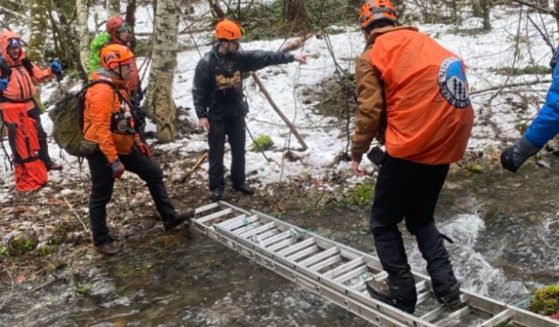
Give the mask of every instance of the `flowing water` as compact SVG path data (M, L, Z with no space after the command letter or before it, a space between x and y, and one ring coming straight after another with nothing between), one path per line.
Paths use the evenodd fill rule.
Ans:
M0 313L0 326L280 326L370 326L367 322L262 268L200 234L190 240L182 233L167 235L148 235L127 243L125 253L111 258L96 257L81 273L50 284L36 291L18 290ZM465 173L454 174L448 180L437 208L437 221L441 230L456 242L447 246L458 277L464 288L513 304L523 300L537 287L559 281L558 239L559 225L559 160L552 158L551 169L526 167L517 175L498 171L477 175ZM294 224L367 252L374 252L371 235L367 233L366 221L369 210L330 208L316 212L309 210L288 213L284 219ZM415 270L424 271L424 263L412 237L404 232L410 262ZM0 293L0 303L7 299L9 290L3 289Z

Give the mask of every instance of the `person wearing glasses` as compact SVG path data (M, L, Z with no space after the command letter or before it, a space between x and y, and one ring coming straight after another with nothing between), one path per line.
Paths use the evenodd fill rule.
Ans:
M215 33L217 41L210 51L198 62L195 72L193 90L193 102L199 120L198 126L205 129L209 129L208 139L209 147L209 186L212 201L218 201L222 198L225 186L223 161L225 139L226 135L231 148L232 159L231 164L231 176L233 184L233 189L247 195L253 195L254 189L245 183L245 143L246 135L244 118L249 110L243 92L243 74L273 65L289 63L295 61L303 64L307 63L307 54L292 54L283 52L261 51L241 51L239 42L242 36L241 26L230 20L224 19L216 25Z
M88 65L88 73L91 79L92 74L100 67L100 53L103 48L109 45L114 44L123 45L132 51L131 42L132 38L131 27L121 16L113 16L108 19L106 25L106 31L95 37L90 46L90 53ZM130 92L132 109L137 123L137 127L141 138L145 142L145 137L144 133L145 127L145 119L146 115L140 106L143 99L143 94L139 77L139 71L135 60L131 65L130 78L128 84L128 88Z
M27 113L27 116L32 119L37 133L39 146L38 153L38 157L44 164L47 170L62 170L62 166L52 160L49 154L47 140L47 135L42 125L40 116L42 112L33 98L37 92L36 84L44 82L55 76L61 77L62 73L62 65L57 59L51 62L50 68L42 69L30 61L23 46L23 42L18 34L7 30L0 33L0 112L7 107L12 106L23 106ZM18 158L15 149L11 149L14 151L14 158L17 165ZM13 140L10 136L10 145L14 146Z

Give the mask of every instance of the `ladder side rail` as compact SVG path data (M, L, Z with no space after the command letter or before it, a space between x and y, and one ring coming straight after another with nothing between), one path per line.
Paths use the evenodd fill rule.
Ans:
M505 323L511 319L513 315L513 311L508 309L507 309L489 319L485 321L480 325L477 327L494 327L500 324Z
M559 321L554 320L520 308L477 294L461 289L464 301L467 302L468 306L472 307L480 311L488 313L494 316L507 309L511 310L513 314L513 322L514 322L522 326L555 327L559 326Z

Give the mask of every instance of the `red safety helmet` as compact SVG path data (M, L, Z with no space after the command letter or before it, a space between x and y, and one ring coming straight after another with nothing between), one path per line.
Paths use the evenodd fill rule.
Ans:
M219 40L235 41L238 40L242 37L242 31L240 26L236 23L228 19L224 19L217 24L215 30L216 38Z
M361 8L359 20L360 20L360 25L362 29L366 29L369 26L374 22L380 20L389 20L395 22L397 21L397 14L394 6L390 0L367 0Z
M131 64L134 59L134 55L131 50L127 47L119 44L111 44L104 47L101 51L100 58L102 67L109 69L114 69L121 65Z

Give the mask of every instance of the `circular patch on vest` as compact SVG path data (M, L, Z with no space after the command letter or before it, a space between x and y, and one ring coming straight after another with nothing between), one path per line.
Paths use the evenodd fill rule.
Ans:
M439 69L438 79L440 90L444 98L452 105L461 109L468 107L471 103L469 98L468 85L467 79L463 71L461 59L450 57L443 61Z

